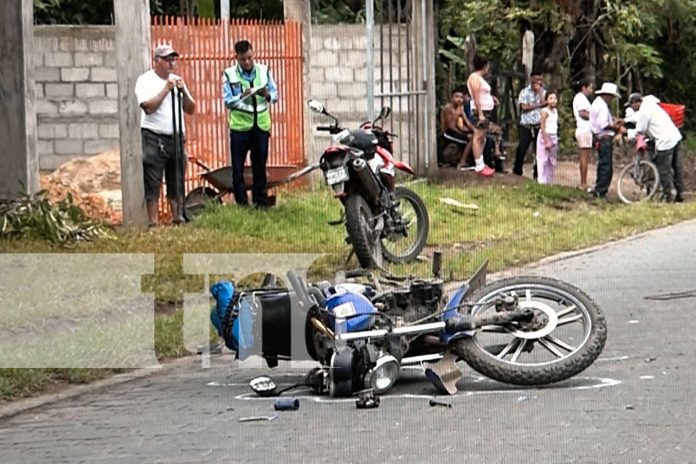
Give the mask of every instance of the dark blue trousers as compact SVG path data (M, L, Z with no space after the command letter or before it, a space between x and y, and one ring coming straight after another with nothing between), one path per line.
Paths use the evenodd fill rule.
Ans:
M599 142L597 169L595 191L595 195L600 196L605 196L607 193L610 186L613 175L613 142L611 137L603 139Z
M248 151L251 155L251 164L253 177L252 200L255 205L261 207L268 206L266 167L268 156L270 133L262 130L255 126L250 130L245 132L231 131L231 155L233 175L233 191L236 203L240 205L248 205L248 200L244 178L244 166Z

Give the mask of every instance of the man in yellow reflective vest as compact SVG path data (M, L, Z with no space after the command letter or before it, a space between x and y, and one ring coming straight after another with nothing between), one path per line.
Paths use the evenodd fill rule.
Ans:
M231 138L231 153L233 176L233 191L237 205L248 205L248 201L244 179L244 168L247 152L251 152L251 161L253 177L252 200L257 208L268 207L266 168L268 153L271 124L270 105L278 101L278 93L276 84L267 65L254 62L254 53L251 43L245 39L235 43L236 64L223 71L223 97L225 105L229 110L229 123Z

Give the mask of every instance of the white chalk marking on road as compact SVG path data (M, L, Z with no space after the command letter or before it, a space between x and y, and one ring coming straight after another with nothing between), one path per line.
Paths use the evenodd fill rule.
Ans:
M651 380L655 378L654 376L650 375L646 375L638 377L642 380Z
M630 320L629 319L628 324L638 324L641 322L638 320Z
M551 389L547 388L540 389L536 389L537 392L551 391L556 390L578 390L578 391L611 387L616 386L622 383L620 380L610 378L588 377L577 377L574 379L583 379L597 382L591 385L584 385L566 388ZM527 394L531 389L490 390L484 391L463 391L451 397L445 395L441 397L452 399L470 397L477 395L508 394L520 395L521 393ZM327 396L322 396L314 394L287 394L295 398L310 401L317 403L344 403L355 402L356 397L344 398L331 398ZM442 395L404 394L382 395L380 399L428 399ZM237 400L248 401L261 401L274 402L278 397L260 397L253 393L245 393L233 397ZM246 387L249 385L240 383L232 384L222 384L215 382L211 382L206 385L213 386L242 386ZM308 393L312 390L306 389L301 393ZM478 377L482 380L486 377Z
M630 359L630 357L628 356L619 356L615 357L598 358L595 362L605 362L622 361Z

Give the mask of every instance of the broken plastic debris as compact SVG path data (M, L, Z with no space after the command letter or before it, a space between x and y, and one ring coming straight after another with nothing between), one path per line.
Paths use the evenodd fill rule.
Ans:
M278 415L274 414L275 415L267 416L259 416L241 417L239 418L239 422L263 421L271 421L277 419Z
M517 401L520 402L531 400L536 400L537 398L537 396L529 396L523 395L519 397L518 397Z
M479 209L478 205L474 204L465 204L451 198L439 198L440 202L457 208L478 210Z

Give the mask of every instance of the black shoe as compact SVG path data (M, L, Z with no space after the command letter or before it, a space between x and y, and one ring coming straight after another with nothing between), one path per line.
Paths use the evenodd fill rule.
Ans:
M684 201L683 195L679 194L675 196L674 201L676 203L683 203Z

